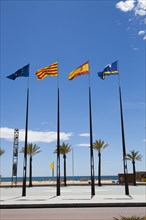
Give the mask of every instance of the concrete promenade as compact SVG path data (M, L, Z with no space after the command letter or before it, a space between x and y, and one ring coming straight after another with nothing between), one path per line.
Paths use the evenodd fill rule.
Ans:
M27 187L26 192L26 196L22 197L22 187L0 187L0 208L6 209L9 208L60 208L65 207L63 208L72 207L146 207L146 185L134 186L129 186L129 196L125 195L125 187L120 185L108 185L99 187L95 186L96 195L91 198L91 186L89 185L79 186L73 186L61 187L61 195L56 197L56 186L42 186L40 187L36 186L31 188Z

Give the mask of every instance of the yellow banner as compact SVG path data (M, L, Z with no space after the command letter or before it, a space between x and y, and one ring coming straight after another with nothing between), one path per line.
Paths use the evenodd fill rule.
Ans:
M54 168L54 162L51 162L50 165L50 169L53 170Z

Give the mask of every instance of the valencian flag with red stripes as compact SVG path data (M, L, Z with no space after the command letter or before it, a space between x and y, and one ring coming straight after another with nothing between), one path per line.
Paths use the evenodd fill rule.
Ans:
M89 62L88 61L86 62L74 70L68 74L68 79L71 80L80 75L85 74L89 74Z
M46 67L42 68L36 71L38 72L34 73L37 75L38 79L38 80L42 80L43 79L47 76L58 76L58 62L54 62L54 63Z

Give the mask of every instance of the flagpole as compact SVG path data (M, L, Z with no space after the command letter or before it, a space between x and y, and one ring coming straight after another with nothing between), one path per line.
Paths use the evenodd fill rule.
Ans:
M27 166L27 147L28 131L28 116L29 100L29 77L28 75L27 86L27 91L26 106L26 117L25 132L25 140L24 153L24 157L23 172L23 177L22 192L22 196L26 196L26 182Z
M90 129L90 160L91 176L91 197L95 195L95 189L94 174L94 162L93 147L93 142L92 127L92 117L91 102L91 95L90 80L90 71L89 73L89 113Z
M60 102L59 87L59 73L58 75L58 103L57 118L57 196L60 196Z
M119 93L120 107L121 123L122 140L123 156L123 160L124 174L125 190L125 195L129 195L129 189L127 177L128 171L127 167L126 152L125 138L124 131L124 125L123 116L122 101L121 90L120 81L120 77L118 73L119 90Z
M54 177L54 167L52 170L52 177Z
M53 166L52 173L52 177L54 177L54 160L53 162Z
M72 172L73 182L74 184L74 149L72 147Z

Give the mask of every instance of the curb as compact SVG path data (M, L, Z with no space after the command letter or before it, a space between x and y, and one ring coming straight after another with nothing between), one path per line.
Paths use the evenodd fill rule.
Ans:
M46 185L39 183L41 184L33 184L33 187L54 187L57 185L55 184L44 184ZM75 183L71 184L67 184L67 186L90 186L90 184L88 183ZM10 185L6 185L2 184L2 186L0 183L0 188L18 188L22 187L22 185L18 185L14 186L11 187ZM117 185L122 186L122 185L114 183L102 183L102 186L115 186ZM146 186L146 185L145 181L144 183L139 183L135 186ZM62 184L59 186L64 187L64 185ZM97 182L96 184L95 182L95 186L98 186ZM129 184L129 186L133 186L133 184ZM30 188L28 187L30 186L26 185L27 188Z
M144 202L140 203L91 203L77 203L71 204L73 203L63 204L6 204L0 205L0 209L14 209L37 208L85 208L102 207L146 207L146 203Z

